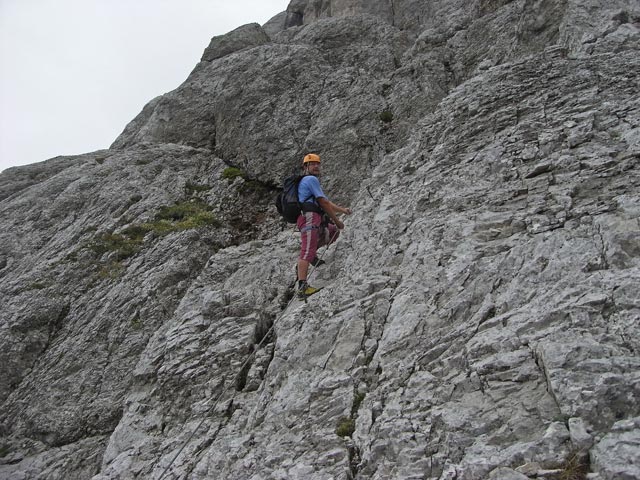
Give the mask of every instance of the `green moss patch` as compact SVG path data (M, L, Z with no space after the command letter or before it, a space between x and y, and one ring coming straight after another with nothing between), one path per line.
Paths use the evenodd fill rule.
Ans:
M142 329L143 325L139 315L135 315L130 321L131 327L134 330L138 330Z
M222 173L222 178L225 179L229 180L233 180L238 177L246 178L246 174L242 169L235 167L226 167Z
M156 220L181 221L199 214L209 211L211 208L204 202L197 200L193 200L191 201L187 201L179 202L173 205L162 207L156 216Z
M365 394L363 393L356 393L354 397L354 399L351 412L353 417L354 416L358 414L357 413L362 402L365 398Z
M88 246L96 255L101 256L107 253L114 252L116 261L124 260L137 252L138 248L141 243L141 239L132 239L120 234L101 234L93 239Z
M98 273L98 278L103 279L115 279L120 277L124 271L124 267L120 261L113 261L101 267Z
M167 233L170 231L176 231L197 228L205 226L220 226L220 222L215 217L211 211L211 207L203 201L197 199L193 199L189 201L179 202L172 206L162 207L156 217L156 221L142 225L154 230L158 233Z
M247 180L241 185L240 191L245 194L255 193L258 194L264 194L268 192L268 188L260 182L256 180L248 180L244 179Z
M344 417L340 419L336 428L336 434L340 437L351 437L355 430L355 421L351 418Z
M382 122L387 123L392 122L394 117L393 114L390 110L385 110L380 113L379 117Z
M165 235L173 232L210 226L220 226L221 224L214 216L209 205L198 199L193 199L189 201L178 202L174 205L162 207L153 221L129 225L118 233L106 233L98 235L89 242L88 246L98 257L108 253L114 253L111 261L118 263L134 255L141 249L146 235L151 232L159 236ZM113 278L119 274L119 270L113 266L105 266L99 274L100 278Z

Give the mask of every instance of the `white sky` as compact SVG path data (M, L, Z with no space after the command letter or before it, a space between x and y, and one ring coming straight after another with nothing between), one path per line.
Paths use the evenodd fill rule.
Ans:
M290 0L0 0L0 171L8 167L42 161L55 156L85 153L108 147L148 101L179 86L198 62L211 37L223 34L247 23L256 22L262 24L286 8Z

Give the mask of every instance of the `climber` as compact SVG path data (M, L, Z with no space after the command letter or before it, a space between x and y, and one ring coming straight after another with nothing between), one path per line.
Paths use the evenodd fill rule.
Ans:
M320 290L307 284L307 276L309 264L317 266L325 262L316 257L317 248L334 242L337 238L340 230L344 228L343 222L337 217L338 213L350 215L352 209L339 206L331 202L325 195L319 182L320 170L320 157L316 154L310 153L303 158L303 177L299 184L298 191L298 200L304 207L297 220L297 226L301 234L301 248L297 266L298 296L303 299Z

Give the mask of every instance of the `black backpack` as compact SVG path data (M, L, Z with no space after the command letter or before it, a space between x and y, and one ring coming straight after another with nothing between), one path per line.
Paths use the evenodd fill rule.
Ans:
M307 198L303 204L298 201L298 189L300 182L304 176L302 175L292 175L284 180L283 190L276 198L275 205L280 215L289 223L295 224L299 215L303 212L311 211L322 214L323 210L318 206L312 202L307 202Z
M280 215L289 223L295 223L302 210L302 206L298 200L298 187L303 175L292 175L284 180L283 190L276 198L275 204Z

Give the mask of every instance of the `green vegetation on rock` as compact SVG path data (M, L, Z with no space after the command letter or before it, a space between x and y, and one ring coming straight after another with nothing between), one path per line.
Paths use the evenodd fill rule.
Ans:
M225 179L229 180L233 180L238 177L240 177L245 178L246 174L242 169L235 167L226 167L222 173L222 178Z
M382 122L387 123L391 122L394 118L393 113L389 110L385 110L380 113L379 117Z
M192 199L188 201L178 202L174 205L161 207L153 221L129 225L118 233L104 233L97 236L87 245L98 257L112 252L116 255L112 259L118 262L130 257L138 252L142 246L145 236L151 232L159 236L165 235L174 232L191 229L195 229L207 226L220 226L221 224L214 216L209 205L198 199ZM100 276L111 277L112 275L108 272Z
M336 430L336 434L341 437L351 437L355 430L355 423L354 419L346 417L342 417L338 423Z

